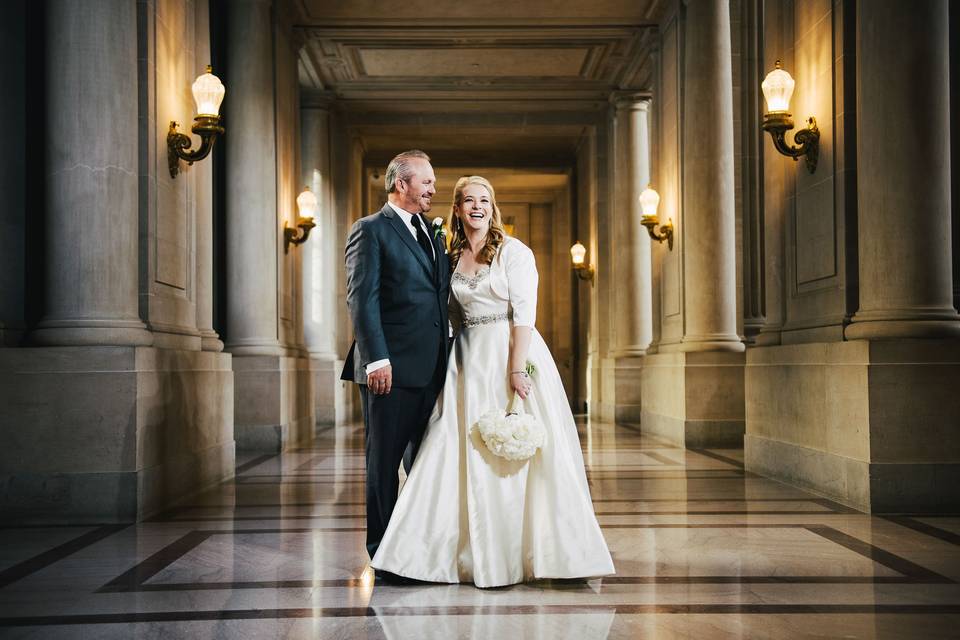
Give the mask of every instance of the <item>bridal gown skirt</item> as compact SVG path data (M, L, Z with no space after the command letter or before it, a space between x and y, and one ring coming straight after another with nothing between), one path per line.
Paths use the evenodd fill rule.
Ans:
M448 365L444 390L435 407L413 468L403 487L381 545L371 563L373 567L418 580L449 583L472 582L480 587L495 587L540 578L578 578L614 574L612 561L593 509L577 432L559 374L548 348L534 328L528 358L535 366L532 394L524 401L524 411L537 417L548 430L545 446L527 462L508 461L490 453L473 427L482 414L494 408L505 409L512 398L507 369L511 323L502 321L463 329L458 336Z

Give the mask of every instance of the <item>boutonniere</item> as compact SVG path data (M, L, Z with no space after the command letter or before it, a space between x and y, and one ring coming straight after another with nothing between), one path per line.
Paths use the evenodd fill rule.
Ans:
M446 253L447 237L447 233L443 217L435 217L432 222L431 226L433 231L433 237L435 241L438 237L444 246Z
M434 239L440 237L445 240L446 238L446 229L444 225L444 221L442 217L435 217L432 222L432 226L433 234Z

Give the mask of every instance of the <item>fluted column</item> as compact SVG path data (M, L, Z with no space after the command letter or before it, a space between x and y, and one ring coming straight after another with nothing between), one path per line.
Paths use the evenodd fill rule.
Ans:
M649 120L650 100L641 96L624 94L613 97L616 114L615 212L616 230L614 259L616 279L615 357L643 356L652 339L652 295L650 238L646 229L640 224L641 212L638 201L640 194L650 183L650 149Z
M683 351L743 351L744 347L737 333L733 119L730 17L728 0L698 0L687 3L684 70L684 115L682 141L683 183L683 221L677 232L682 235L685 305L685 331L681 347Z
M138 315L138 291L139 220L137 142L138 121L137 32L137 4L128 0L105 0L94 4L60 0L45 3L46 148L45 314L31 340L41 345L149 345L153 339Z
M227 24L227 57L230 62L224 110L229 129L223 141L226 148L227 288L227 349L237 355L278 355L282 350L278 339L277 264L278 238L273 34L270 0L237 0L229 4Z
M844 334L849 339L927 338L960 336L960 318L953 306L951 247L950 137L948 3L944 0L921 0L909 3L858 3L857 11L859 51L869 55L858 55L858 168L859 309ZM905 126L891 126L891 122L901 122Z
M312 357L328 360L336 360L336 275L340 260L340 253L337 249L336 220L330 198L330 149L329 112L326 106L310 107L301 109L302 146L301 150L302 182L311 188L318 200L319 208L315 222L317 226L308 242L300 247L303 257L303 294L305 343Z

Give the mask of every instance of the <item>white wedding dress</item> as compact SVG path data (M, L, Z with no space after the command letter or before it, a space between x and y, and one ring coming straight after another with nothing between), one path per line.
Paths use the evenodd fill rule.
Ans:
M480 587L495 587L540 578L579 578L614 574L613 563L594 513L576 428L556 365L542 337L534 328L527 360L536 367L531 392L522 407L546 426L546 443L530 461L514 462L492 455L472 427L482 414L494 408L506 409L513 396L509 383L508 359L512 324L534 327L538 273L531 250L518 240L507 237L492 265L471 278L455 272L451 282L451 321L460 327L448 365L444 389L431 416L417 457L402 490L382 541L371 563L372 567L419 580L446 583L471 582Z

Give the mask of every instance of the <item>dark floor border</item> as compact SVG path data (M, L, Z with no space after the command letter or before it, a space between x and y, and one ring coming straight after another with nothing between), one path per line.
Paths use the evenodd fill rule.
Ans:
M0 572L0 589L35 573L67 557L100 541L130 526L130 524L109 524L100 526L73 539L10 567ZM41 524L36 528L44 528Z
M278 457L278 454L264 454L248 461L240 465L235 468L235 476L238 476L246 471L277 457Z
M859 512L824 498L741 498L732 497L723 499L711 498L593 498L593 504L618 503L712 503L721 502L744 503L765 503L774 502L819 504L827 509L826 511L803 511L810 515L846 513L859 514ZM365 501L355 501L328 503L312 501L306 502L239 504L228 505L218 504L207 505L199 504L183 505L168 512L163 521L202 521L201 518L214 516L201 516L197 518L181 517L191 510L212 509L237 510L241 509L307 507L323 506L330 507L365 506ZM709 513L726 513L724 512L714 512L682 511L676 515L705 515ZM766 511L755 511L743 510L735 513L747 515L752 514L766 514ZM770 514L790 513L786 511L775 511ZM257 519L251 516L235 519ZM659 512L649 512L649 515L655 515ZM730 515L735 514L731 510Z
M685 451L693 452L733 466L738 469L744 470L745 466L744 463L732 458L717 453L711 450L699 448L689 448Z
M612 613L620 615L643 614L717 615L723 614L886 614L946 615L960 613L960 605L834 604L676 604L558 605L515 605L400 607L396 606L364 607L265 609L143 612L115 614L90 614L0 618L0 627L123 624L147 622L177 622L239 620L265 620L303 618L355 618L413 616L555 615Z
M727 516L734 515L743 516L766 515L805 515L809 516L824 515L838 515L829 511L793 510L720 510L716 511L702 510L692 510L672 511L615 511L611 512L595 511L596 516L620 517L639 516L645 517L656 516ZM366 513L356 513L354 514L309 514L291 515L271 514L252 516L207 516L170 518L164 522L192 523L197 522L238 522L261 521L301 521L323 519L345 520L354 519L362 519L366 517Z
M600 525L602 529L804 529L898 573L899 576L654 576L611 577L610 584L714 584L725 583L748 584L752 583L831 584L954 584L953 580L887 551L828 526L797 523L773 524L717 523L684 524L676 523ZM147 581L213 536L224 535L366 531L365 527L349 528L289 528L213 530L195 530L186 534L98 589L97 593L251 589L310 588L321 586L349 587L363 584L355 579L333 580L309 580L168 583L145 584ZM635 582L623 582L624 578Z
M956 546L960 546L960 535L955 533L915 519L914 517L906 516L878 516L883 519Z

